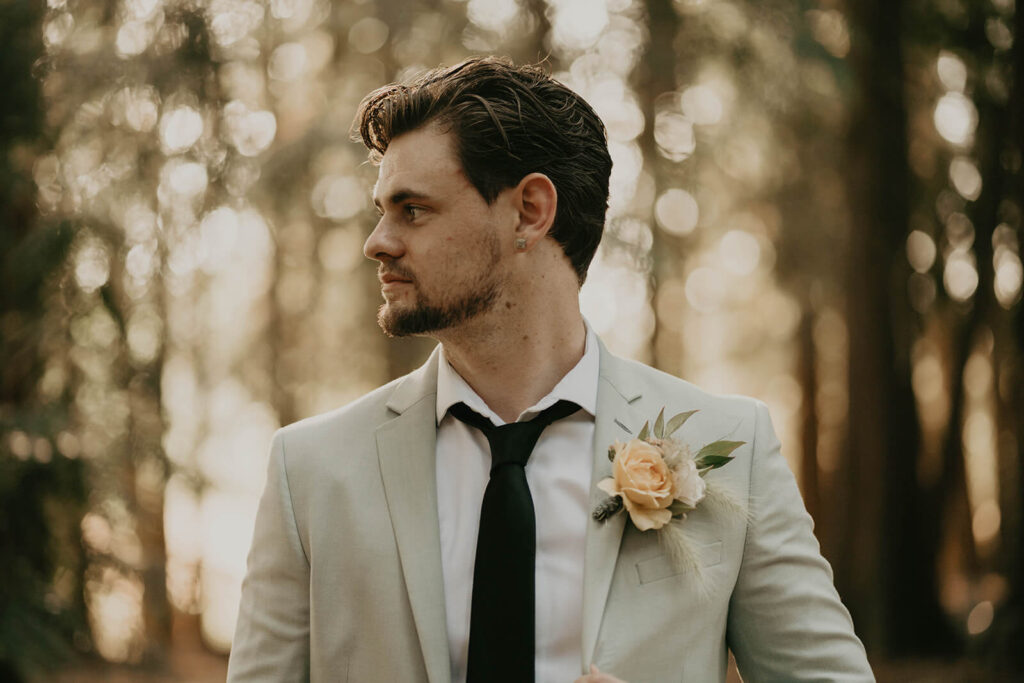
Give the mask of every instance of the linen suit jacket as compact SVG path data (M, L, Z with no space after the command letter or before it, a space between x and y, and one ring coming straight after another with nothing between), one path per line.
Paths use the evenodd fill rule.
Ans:
M614 440L626 441L665 406L666 414L699 410L674 436L696 448L716 439L745 441L728 464L707 476L747 505L749 516L716 514L711 506L700 506L682 522L700 557L702 587L692 573L676 572L654 532L639 532L621 513L602 524L590 519L585 544L581 674L591 663L629 683L725 681L729 647L746 681L868 681L874 679L849 615L833 587L831 569L822 557L792 473L782 455L765 405L749 398L712 396L686 382L639 363L614 356L600 343L600 369L593 450L593 485L612 471L606 450ZM446 628L435 474L437 349L422 367L335 411L284 427L273 438L266 487L260 502L229 665L228 681L269 681L447 683L451 680ZM606 496L592 485L591 508Z

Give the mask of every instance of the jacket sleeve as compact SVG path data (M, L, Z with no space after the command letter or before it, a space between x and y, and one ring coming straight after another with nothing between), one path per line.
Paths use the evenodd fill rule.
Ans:
M747 530L741 566L729 607L727 638L744 681L874 681L862 643L855 635L852 620L834 588L831 567L821 555L811 519L804 506L794 478L782 454L765 404L756 402L755 431L751 464L749 502L751 517Z
M266 485L259 504L252 543L247 562L247 571L242 587L239 614L230 655L227 678L229 682L255 681L276 682L306 681L309 677L309 591L310 565L296 525L288 479L287 462L283 433L279 430L273 438Z

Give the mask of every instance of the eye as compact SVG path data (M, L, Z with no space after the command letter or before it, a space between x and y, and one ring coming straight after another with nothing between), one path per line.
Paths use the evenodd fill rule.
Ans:
M407 218L411 220L414 220L420 217L425 210L424 207L413 205L404 205L403 210Z

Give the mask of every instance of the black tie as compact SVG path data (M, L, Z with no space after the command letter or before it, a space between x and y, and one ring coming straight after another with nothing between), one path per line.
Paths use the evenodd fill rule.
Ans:
M536 526L534 508L524 469L533 448L545 428L553 422L579 411L579 405L562 399L531 420L496 426L461 402L450 407L451 414L461 421L482 431L490 445L492 461L489 480L483 496L474 569L467 674L467 683L532 683L534 679Z

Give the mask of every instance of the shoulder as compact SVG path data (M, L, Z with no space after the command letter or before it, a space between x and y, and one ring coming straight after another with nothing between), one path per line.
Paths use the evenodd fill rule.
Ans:
M278 435L290 444L310 440L317 440L358 427L364 429L379 424L393 416L387 405L389 399L397 385L405 378L397 378L347 404L324 413L311 416L285 426L278 431Z
M642 397L642 404L649 407L658 402L666 408L666 413L673 411L698 410L721 419L745 422L756 421L759 412L766 408L763 402L753 397L731 394L719 394L708 391L690 382L640 362L607 353L601 371L601 380L610 382L629 402L634 397L627 394Z
M388 405L396 389L405 378L401 377L386 384L341 407L290 424L281 428L274 434L271 452L295 496L306 498L323 489L326 481L354 481L366 483L376 477L376 434L379 426L397 417Z
M349 403L331 411L310 417L288 425L278 431L277 438L282 439L287 447L329 443L335 446L355 446L370 440L379 426L393 419L412 406L422 402L436 400L437 369L438 353L436 348L423 365L411 372L393 380Z
M380 387L345 405L325 413L313 416L288 425L278 430L275 439L288 462L317 462L326 457L331 460L341 457L350 463L352 457L376 451L375 442L378 429L411 407L424 402L433 403L436 399L436 380L437 354L435 351L421 367Z

